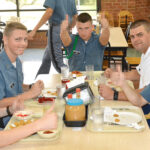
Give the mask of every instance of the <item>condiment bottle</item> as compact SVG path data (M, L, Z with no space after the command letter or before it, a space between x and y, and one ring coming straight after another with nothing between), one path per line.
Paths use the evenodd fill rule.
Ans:
M65 117L66 121L81 121L85 120L85 116L86 112L85 109L85 105L83 104L83 100L79 99L69 99L67 102L67 103L65 107Z
M64 64L61 68L61 76L62 84L67 84L65 83L70 82L70 75L69 70L68 59L66 57L65 51L63 51L63 62Z
M72 99L72 94L70 93L67 95L68 99Z
M81 95L80 97L80 90L81 92L80 88L76 88L76 98L79 99L80 99Z

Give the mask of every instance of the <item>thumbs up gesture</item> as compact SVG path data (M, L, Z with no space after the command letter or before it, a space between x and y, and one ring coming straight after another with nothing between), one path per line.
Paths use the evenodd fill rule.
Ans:
M104 28L108 28L109 26L108 20L106 18L104 12L103 12L99 18L99 22L101 23L103 29Z
M62 31L67 30L69 25L69 18L67 14L65 20L62 21L61 28Z

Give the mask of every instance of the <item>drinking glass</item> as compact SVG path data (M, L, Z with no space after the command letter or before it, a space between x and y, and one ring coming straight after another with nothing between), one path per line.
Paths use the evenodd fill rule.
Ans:
M56 86L57 94L57 98L59 99L63 98L63 95L66 90L66 87L63 85L58 85Z
M97 99L89 108L89 118L91 122L91 124L92 130L97 131L102 131L103 129L103 109L100 105L100 100Z
M85 67L87 80L93 80L94 78L94 65L86 65Z
M69 74L70 76L69 71L69 67L68 66L65 66L61 67L61 79L63 84L67 83L68 81L69 83Z

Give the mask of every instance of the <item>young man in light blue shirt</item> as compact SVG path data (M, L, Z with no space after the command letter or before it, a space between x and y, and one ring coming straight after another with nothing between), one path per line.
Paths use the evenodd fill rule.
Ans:
M104 16L104 13L102 16L101 21L102 29L102 33L99 35L98 35L93 31L94 29L94 25L92 24L92 20L91 16L87 13L81 13L77 18L76 25L78 33L77 35L71 35L70 37L68 30L68 16L66 16L66 20L63 21L61 27L61 39L68 53L68 57L71 54L74 46L75 38L78 38L75 50L79 53L77 54L74 53L69 59L69 65L70 71L75 71L73 70L81 71L85 71L85 66L88 65L94 65L94 70L102 70L103 57L104 53L105 46L107 45L109 38L109 25L107 20Z
M4 43L4 48L0 54L0 107L8 107L12 105L15 100L20 99L23 101L29 99L36 97L40 94L44 86L43 82L41 81L37 81L30 89L30 86L28 85L23 84L23 75L21 62L19 58L17 56L22 55L28 44L27 33L27 28L23 25L20 23L16 22L12 22L8 24L7 24L6 28L5 28L3 37ZM10 118L10 116L6 116L2 119L4 126L6 125Z

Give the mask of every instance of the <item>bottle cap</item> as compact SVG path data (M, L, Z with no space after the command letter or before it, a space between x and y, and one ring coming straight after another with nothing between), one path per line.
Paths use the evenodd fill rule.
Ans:
M81 91L80 88L76 88L76 92L80 92Z
M75 106L82 105L83 104L83 100L74 98L73 99L69 99L67 102L68 105Z
M71 93L67 95L68 99L72 99L72 94Z

